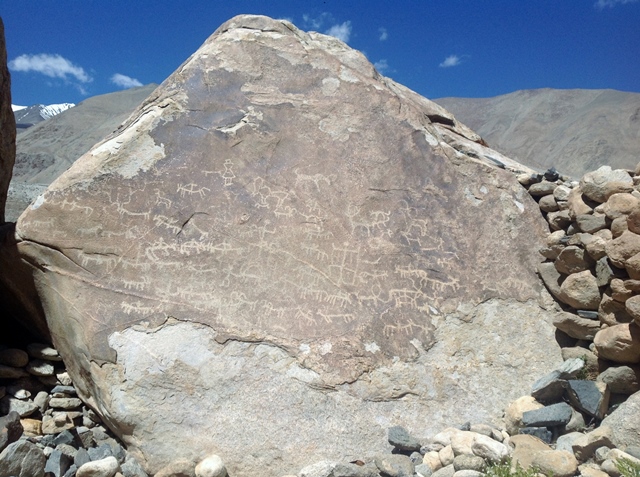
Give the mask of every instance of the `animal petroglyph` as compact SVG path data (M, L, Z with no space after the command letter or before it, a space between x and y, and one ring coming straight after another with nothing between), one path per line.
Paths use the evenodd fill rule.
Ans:
M201 187L194 183L187 184L178 184L177 190L183 198L189 195L197 195L201 198L205 197L207 192L211 192L211 189L205 187Z

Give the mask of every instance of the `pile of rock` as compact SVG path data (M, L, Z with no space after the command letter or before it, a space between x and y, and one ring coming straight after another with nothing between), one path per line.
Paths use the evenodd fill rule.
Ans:
M597 380L605 384L617 400L640 390L640 317L640 192L636 189L640 181L640 167L636 171L616 170L605 166L587 174L578 182L564 181L547 172L547 179L535 181L541 177L521 177L520 182L527 186L530 194L536 198L552 230L545 247L539 252L548 260L539 266L539 274L552 295L563 305L564 313L559 314L554 323L557 328L576 341L577 349L563 349L564 358L583 356L591 368L590 372L600 373Z
M640 447L630 446L623 450L616 448L611 427L607 425L595 427L600 421L594 419L604 414L606 400L600 390L607 387L593 381L576 378L587 366L582 359L574 358L566 360L560 368L541 378L533 386L531 395L521 397L506 407L503 425L479 424L448 428L425 441L418 440L401 427L390 427L388 434L389 443L394 447L391 455L379 455L371 462L334 463L320 462L305 468L297 475L301 477L376 477L380 476L399 477L480 477L489 465L503 462L510 457L513 466L525 468L536 467L542 474L563 477L578 475L586 477L619 477L617 462L624 458L640 466ZM585 423L585 415L594 418L589 424Z
M146 477L147 475L133 456L127 453L121 445L102 424L98 416L77 398L76 391L57 351L48 345L34 343L27 346L26 351L21 349L0 347L0 477L37 477L41 476L54 477L111 477L119 475L126 477ZM210 477L226 475L220 469L219 473L199 473ZM212 470L211 462L205 459L202 464ZM190 469L192 476L195 469Z

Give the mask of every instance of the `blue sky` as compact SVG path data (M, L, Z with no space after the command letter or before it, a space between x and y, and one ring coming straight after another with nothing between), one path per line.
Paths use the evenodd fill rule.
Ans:
M221 23L238 14L251 13L289 19L301 29L333 34L366 54L382 73L430 98L449 96L488 97L530 88L609 88L640 93L640 0L428 0L366 1L328 0L324 1L246 0L223 1L213 0L172 1L122 0L0 0L0 14L4 21L12 80L13 104L80 102L86 97L110 92L137 84L160 83L194 52Z

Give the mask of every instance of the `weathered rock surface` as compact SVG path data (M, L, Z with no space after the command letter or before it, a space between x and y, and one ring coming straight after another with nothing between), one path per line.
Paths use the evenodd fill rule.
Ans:
M611 429L612 435L610 448L614 445L624 450L627 446L637 446L640 441L640 391L632 395L613 412L603 420L602 427L606 426Z
M11 84L9 71L7 65L7 56L4 31L4 24L0 18L0 224L5 223L5 208L9 186L15 159L16 133L15 118L11 106Z
M498 159L508 167L517 166L479 143L481 139L436 105L377 73L364 57L333 38L299 31L288 22L244 15L228 21L137 110L123 128L81 158L18 219L19 250L30 263L48 315L52 337L80 394L154 474L178 457L197 462L213 449L223 458L230 475L281 475L318 459L348 461L385 448L380 436L389 425L401 425L418 438L455 419L487 420L538 377L561 362L549 316L537 303L546 295L533 271L545 229L535 203L509 173L492 165ZM425 425L411 417L421 412L435 417ZM308 429L291 443L291 426Z

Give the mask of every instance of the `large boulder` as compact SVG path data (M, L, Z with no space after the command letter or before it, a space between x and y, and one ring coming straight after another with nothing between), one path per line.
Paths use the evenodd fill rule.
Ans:
M80 393L153 474L176 459L197 462L213 452L222 458L231 476L283 475L320 460L351 461L386 450L386 428L399 424L421 439L448 423L497 419L501 408L537 378L562 363L549 312L540 306L551 303L534 270L546 228L535 203L507 169L524 168L484 146L481 139L440 107L377 73L364 56L333 37L299 31L291 23L258 16L239 16L225 23L134 113L121 129L82 157L24 212L18 222L19 251L32 266L52 335Z
M0 224L5 223L5 206L15 158L16 132L15 118L11 106L11 87L10 74L7 65L7 56L4 31L4 25L0 17Z

